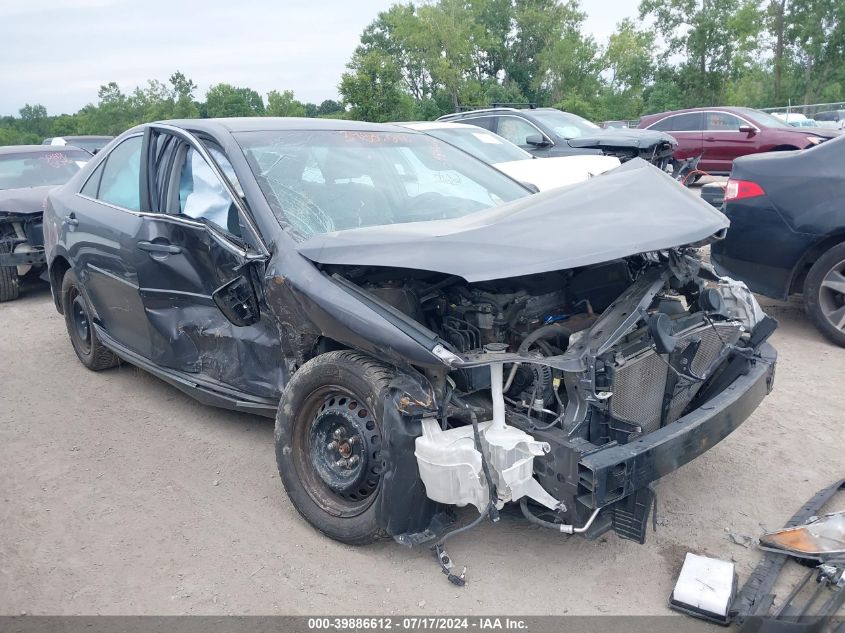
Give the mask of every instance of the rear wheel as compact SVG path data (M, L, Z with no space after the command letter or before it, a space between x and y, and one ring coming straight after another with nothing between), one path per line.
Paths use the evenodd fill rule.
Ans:
M807 275L804 285L804 296L805 308L815 325L827 338L841 346L845 346L845 243L833 247L822 255L813 265Z
M118 357L101 343L94 329L90 308L82 292L77 278L73 271L69 270L65 273L62 282L61 299L67 329L72 345L77 356L84 366L93 371L97 371L116 366L119 362Z
M12 266L0 266L0 302L10 301L18 298L19 294L19 278L16 267ZM0 243L0 254L10 253L10 246L4 243Z
M383 466L381 424L385 392L395 373L390 367L364 354L343 350L323 354L309 361L294 374L281 399L276 421L276 458L283 485L295 508L311 525L332 538L350 544L366 544L384 536L376 521L375 502L380 492Z

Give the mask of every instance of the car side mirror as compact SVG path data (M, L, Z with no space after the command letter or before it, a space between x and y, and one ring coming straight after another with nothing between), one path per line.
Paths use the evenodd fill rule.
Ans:
M747 125L741 125L738 130L739 132L744 133L750 136L756 134L757 129L750 125L745 124Z
M536 133L538 134L532 134L527 136L525 140L526 144L535 147L546 147L550 145L550 143L542 134Z
M536 184L530 182L524 181L520 181L520 184L527 189L532 193L538 193L540 190Z
M246 276L239 276L219 288L212 293L212 299L227 319L236 326L244 327L256 323L260 317L258 300L252 285Z

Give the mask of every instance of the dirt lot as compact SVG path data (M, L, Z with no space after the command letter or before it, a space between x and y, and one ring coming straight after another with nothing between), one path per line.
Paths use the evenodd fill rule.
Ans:
M643 547L610 534L595 543L543 531L511 516L455 538L449 547L457 562L468 566L468 585L460 590L446 582L428 551L411 551L389 542L365 548L346 547L321 536L300 519L283 493L274 464L271 421L201 406L166 384L130 366L95 374L78 364L45 284L30 285L20 300L0 306L0 613L61 614L267 614L386 613L640 614L667 613L666 602L686 550L735 559L742 582L760 554L735 541L781 525L813 492L845 474L842 380L845 352L822 339L805 320L799 303L765 305L782 323L773 340L781 355L774 392L741 428L703 457L665 478L659 487L659 527Z

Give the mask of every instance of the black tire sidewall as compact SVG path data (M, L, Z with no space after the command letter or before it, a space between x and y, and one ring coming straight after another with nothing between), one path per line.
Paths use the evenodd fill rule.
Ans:
M71 295L75 290L83 299L90 323L91 313L87 300L82 292L78 279L73 271L68 270L63 277L61 291L61 301L67 330L71 343L78 358L86 367L90 367L93 359L94 346L93 341L94 338L92 329L92 339L90 349L86 352L80 343L78 334L75 326L73 322Z
M0 302L15 300L19 297L20 282L16 266L2 266L0 269ZM0 243L0 253L11 253L11 248L4 243Z
M323 510L314 500L305 488L292 457L293 445L292 437L298 425L311 423L305 417L308 413L300 409L312 393L328 385L337 385L348 389L370 408L380 433L383 413L383 386L371 379L364 365L354 362L356 354L341 352L329 352L310 361L301 367L294 375L283 393L276 418L275 443L277 464L282 482L289 498L299 513L314 527L331 538L349 544L358 545L370 543L383 536L376 520L377 497L381 492L381 483L371 497L371 504L360 514L349 517L336 517Z
M831 341L845 348L845 332L836 328L827 320L820 306L820 298L821 282L833 266L845 259L845 243L841 243L826 251L813 265L808 273L804 283L803 296L806 311L817 329Z

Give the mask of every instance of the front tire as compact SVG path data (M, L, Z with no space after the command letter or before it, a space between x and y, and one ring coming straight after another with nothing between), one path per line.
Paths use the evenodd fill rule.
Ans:
M84 366L93 371L98 371L116 366L119 362L119 358L110 350L102 344L94 330L90 307L81 289L78 279L72 270L68 270L62 279L61 299L67 330L76 355Z
M370 543L385 536L376 519L376 500L381 491L381 481L384 464L381 456L383 404L388 386L395 373L392 368L362 353L343 350L325 353L308 361L294 375L283 393L276 418L275 437L276 458L282 483L293 505L306 521L329 537L348 544L359 545Z
M14 300L19 297L19 278L16 266L0 266L0 302L4 302ZM10 247L6 244L0 243L0 253L10 253Z
M833 247L823 254L813 265L807 275L803 288L805 309L816 327L831 341L841 346L845 346L845 243Z

